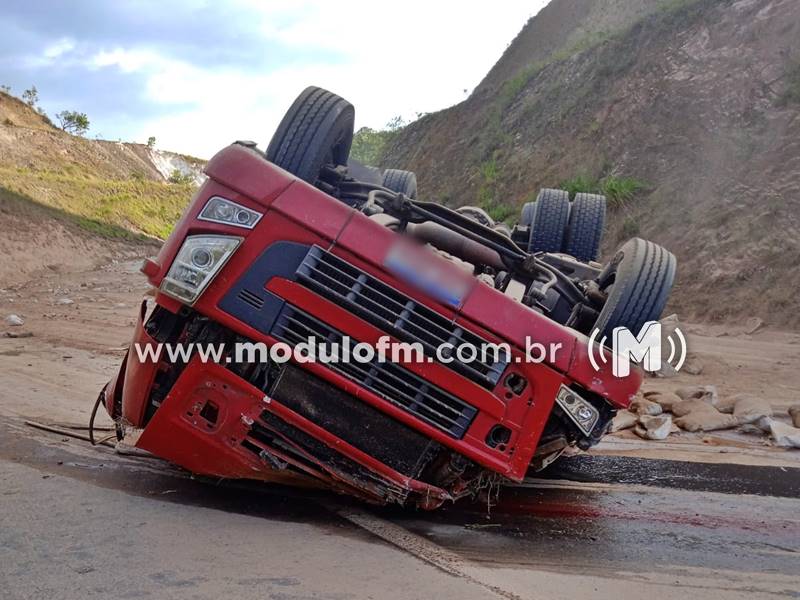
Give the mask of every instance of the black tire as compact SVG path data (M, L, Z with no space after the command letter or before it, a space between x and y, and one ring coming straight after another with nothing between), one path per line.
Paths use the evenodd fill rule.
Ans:
M385 169L383 176L383 186L395 192L404 194L407 198L415 199L417 195L417 181L415 173L410 171L395 169Z
M313 184L317 180L324 164L346 165L353 139L354 107L344 99L324 89L312 86L307 88L299 95L285 115L272 138L266 152L267 159L301 179Z
M456 212L473 220L488 228L493 229L497 223L493 220L485 210L474 206L463 206L456 209Z
M607 335L610 342L614 327L626 327L636 336L645 322L659 320L668 298L674 281L677 263L673 254L655 243L638 238L634 238L625 243L600 275L600 288L608 293L608 298L594 326L600 330L599 339Z
M594 261L598 258L605 224L606 210L606 196L584 193L577 193L572 205L564 243L564 252L584 262Z
M533 214L535 203L533 202L526 202L522 207L521 211L521 215L519 225L529 227L533 219Z
M569 195L567 191L552 189L542 189L539 194L533 212L533 219L530 229L530 235L528 247L528 252L561 252L570 209Z

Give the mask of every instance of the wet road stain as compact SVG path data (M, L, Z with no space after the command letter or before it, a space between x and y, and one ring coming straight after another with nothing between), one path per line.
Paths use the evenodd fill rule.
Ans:
M538 480L539 487L502 488L498 501L490 507L484 502L463 501L434 512L369 507L331 493L250 482L199 480L161 461L124 458L107 448L87 449L82 443L54 436L20 435L21 429L0 423L0 458L36 467L45 476L62 475L138 496L271 519L315 524L334 535L372 539L370 534L343 520L332 507L350 506L385 519L471 561L482 564L604 575L614 570L658 569L673 571L699 567L736 570L746 563L747 570L794 575L800 563L800 503L784 498L724 496L665 489L575 489L547 488L548 480ZM567 472L583 474L584 479L611 481L640 484L649 477L644 470L637 477L624 470L625 462L602 460L595 471L570 459ZM656 465L651 473L668 473L674 465ZM738 473L739 481L745 471L757 471L763 467L749 467ZM719 507L721 497L733 508ZM749 481L757 481L758 474L750 474ZM698 471L707 474L705 464Z
M562 479L578 482L633 484L697 491L716 492L730 494L748 494L792 498L800 498L800 468L775 467L678 461L629 457L581 455L562 459L548 470L533 478L552 479Z

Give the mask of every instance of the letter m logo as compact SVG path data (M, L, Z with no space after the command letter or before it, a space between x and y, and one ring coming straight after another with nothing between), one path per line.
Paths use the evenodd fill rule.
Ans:
M661 367L661 324L655 321L649 321L644 324L638 336L634 336L626 327L618 327L613 330L612 346L614 351L612 371L616 377L625 377L629 375L631 361L642 363L645 371L652 372L658 371Z

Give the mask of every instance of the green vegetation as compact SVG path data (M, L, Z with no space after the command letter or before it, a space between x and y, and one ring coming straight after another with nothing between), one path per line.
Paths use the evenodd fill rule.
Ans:
M490 215L496 222L503 222L516 212L515 208L507 204L503 204L500 200L498 186L499 186L500 174L497 159L497 154L495 151L490 159L479 166L479 170L480 184L477 197L478 205Z
M168 179L170 184L184 185L189 185L193 184L194 180L194 175L190 173L184 173L178 169L174 169L170 175Z
M104 179L88 174L78 166L67 166L58 171L23 168L0 167L0 186L11 193L28 198L40 204L63 212L83 228L108 237L135 237L137 233L164 239L168 236L194 192L195 186L188 184L176 184L168 185L161 182L136 178L126 180Z
M385 130L377 130L367 127L361 127L354 135L350 156L364 164L371 165L375 165L379 164L383 157L388 141L393 133Z
M608 175L600 179L595 179L583 174L579 174L573 178L560 182L559 187L568 191L573 198L576 193L592 193L605 195L611 207L615 208L623 206L649 187L647 183L631 177L622 177L614 175Z
M30 86L32 87L24 91L21 97L22 101L27 104L31 107L35 107L39 100L38 89L34 86Z
M154 136L150 136L147 141L146 145L149 149L153 149L155 147L156 143L156 137Z
M363 127L356 132L354 136L350 154L354 159L366 165L379 166L383 159L386 150L389 144L399 131L408 124L400 116L396 116L386 124L384 129L378 130L367 127Z
M60 128L64 131L76 135L83 135L88 131L90 124L89 120L86 114L75 111L68 111L64 110L55 115L59 122Z

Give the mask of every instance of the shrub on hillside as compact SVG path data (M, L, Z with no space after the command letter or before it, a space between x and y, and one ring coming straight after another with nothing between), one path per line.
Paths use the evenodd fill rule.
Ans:
M181 185L186 185L194 183L194 176L189 173L184 173L178 169L174 169L168 179L169 183Z
M638 194L649 187L646 183L635 178L612 175L608 175L599 180L583 175L578 175L570 179L563 181L559 184L560 188L568 191L573 199L576 193L589 193L605 195L611 208L615 208L624 205L635 198Z
M38 103L39 99L38 91L35 86L31 86L31 87L23 92L22 96L22 100L27 104L32 107L33 107Z
M373 166L380 165L388 144L398 131L408 124L400 116L396 116L387 123L384 129L378 130L367 127L363 127L354 134L350 155L356 160L364 164Z
M83 135L88 131L90 124L89 120L86 114L75 111L63 111L56 114L61 129L69 133L77 135Z

